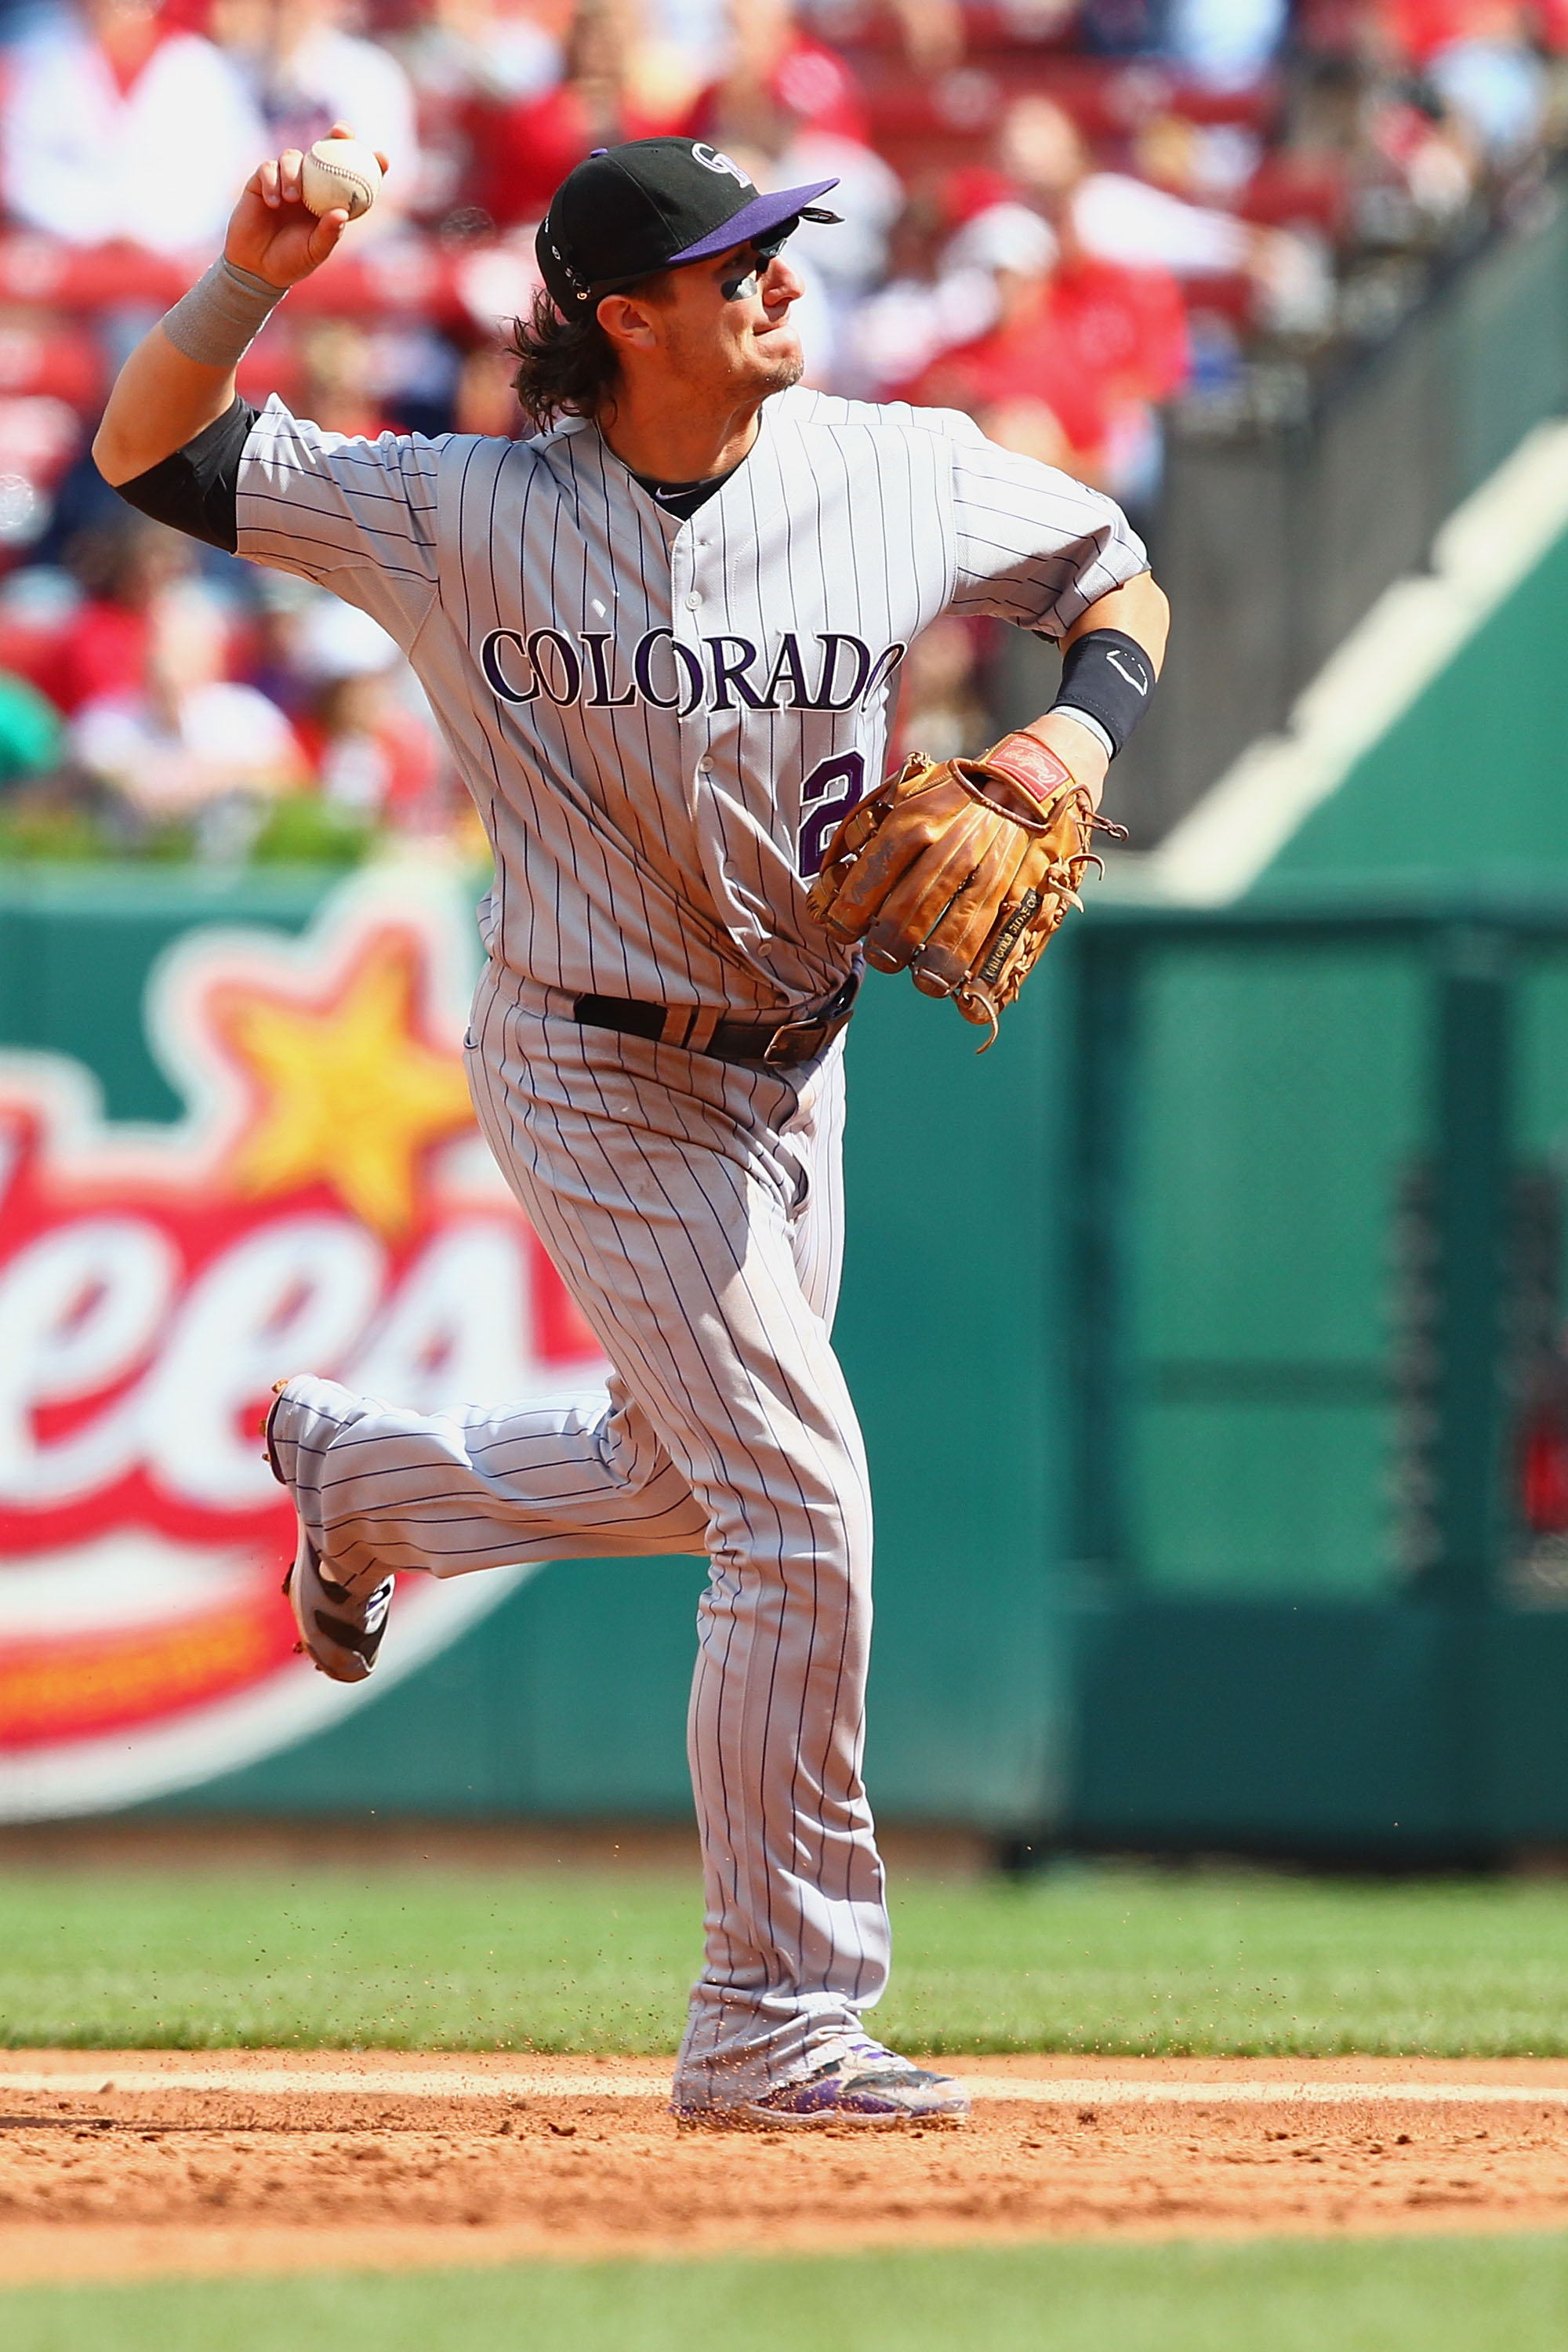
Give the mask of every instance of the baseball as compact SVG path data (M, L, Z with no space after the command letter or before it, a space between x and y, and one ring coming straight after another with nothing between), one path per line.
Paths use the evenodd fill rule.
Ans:
M374 151L357 141L327 137L315 143L304 156L301 173L301 194L306 206L320 216L335 208L346 208L352 220L361 217L371 208L382 185L383 173Z

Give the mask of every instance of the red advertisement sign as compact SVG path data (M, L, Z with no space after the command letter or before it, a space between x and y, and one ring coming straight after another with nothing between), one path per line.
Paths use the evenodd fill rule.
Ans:
M596 1346L482 1146L468 1105L460 1047L478 948L467 896L450 878L393 867L346 884L300 940L261 929L202 927L177 940L150 975L145 1010L149 1041L187 1108L170 1127L108 1122L84 1066L58 1055L0 1053L0 1819L38 1818L119 1805L196 1782L300 1739L413 1669L497 1602L521 1571L447 1580L405 1577L374 1685L345 1692L299 1659L279 1584L293 1546L293 1514L263 1460L258 1428L274 1380L307 1369L420 1408L588 1384L603 1373Z

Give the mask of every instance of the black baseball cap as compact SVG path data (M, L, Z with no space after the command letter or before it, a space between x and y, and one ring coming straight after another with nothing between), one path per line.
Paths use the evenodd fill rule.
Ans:
M660 135L596 151L574 169L558 188L536 236L536 255L547 290L563 315L660 271L721 255L739 244L786 236L802 217L837 219L816 207L815 200L839 184L835 178L763 195L733 160L706 142Z

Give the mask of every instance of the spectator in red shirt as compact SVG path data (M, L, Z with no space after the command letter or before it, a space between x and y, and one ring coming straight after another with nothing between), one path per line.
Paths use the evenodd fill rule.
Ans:
M1159 268L1183 279L1243 273L1253 284L1253 304L1261 323L1282 332L1321 331L1331 292L1316 244L1287 230L1257 226L1213 205L1192 204L1127 173L1100 168L1076 121L1052 100L1035 92L1015 101L1003 123L999 157L1021 194L1048 217L1067 244L1121 267Z
M157 610L169 591L193 570L191 543L166 527L130 512L83 530L67 551L66 561L86 594L58 627L34 634L24 631L5 646L5 660L23 673L68 717L100 698L138 695L146 684Z
M1189 354L1184 307L1175 279L1161 269L1133 269L1073 251L1059 252L1050 227L1025 207L1010 204L992 207L965 226L947 250L948 268L988 269L996 286L997 320L984 335L931 362L907 394L920 403L953 405L1013 425L1013 439L1032 410L1048 412L1062 439L1051 460L1105 487L1124 488L1132 453L1146 436L1152 408L1179 389L1188 376ZM1038 417L1029 437L1031 454L1045 454L1050 444L1047 418Z
M796 123L807 123L816 133L863 145L870 144L871 130L865 102L853 72L840 55L802 32L791 0L733 0L733 53L725 73L701 95L695 114L703 134L723 144L752 147L770 152L790 136Z
M475 105L470 123L474 159L473 202L503 227L539 222L557 184L595 148L668 131L677 126L649 107L635 85L636 42L630 22L616 0L583 0L567 35L564 78L542 97Z

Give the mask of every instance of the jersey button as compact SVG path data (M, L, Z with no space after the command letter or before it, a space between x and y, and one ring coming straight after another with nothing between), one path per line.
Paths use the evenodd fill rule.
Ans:
M694 610L700 607L703 600L700 592L693 590L689 592L685 600L688 607Z

